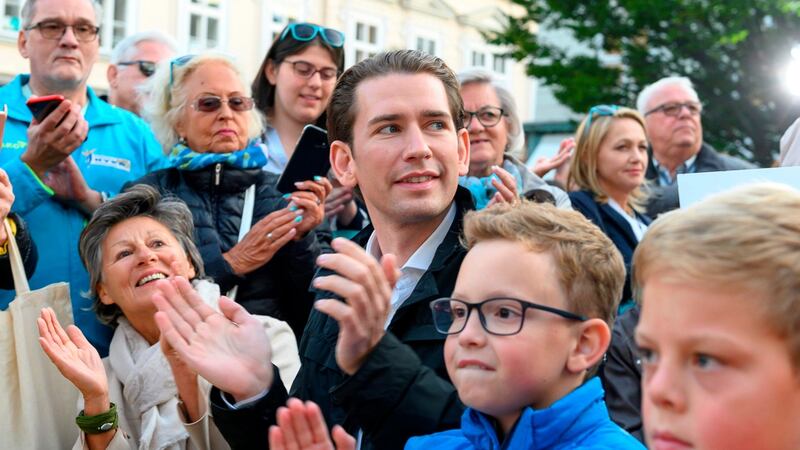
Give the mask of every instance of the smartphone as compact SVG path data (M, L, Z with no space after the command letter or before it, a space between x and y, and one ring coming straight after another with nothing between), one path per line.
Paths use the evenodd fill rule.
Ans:
M289 193L297 190L295 182L311 180L316 176L326 176L330 168L329 149L327 134L325 130L313 125L305 125L294 151L277 183L277 190L283 193Z
M48 95L50 96L32 97L25 103L30 110L34 117L38 122L42 122L46 117L56 109L65 98L60 95Z

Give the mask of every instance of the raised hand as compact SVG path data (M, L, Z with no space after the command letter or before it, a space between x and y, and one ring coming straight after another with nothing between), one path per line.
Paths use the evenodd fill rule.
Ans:
M498 178L492 180L492 185L498 190L487 205L488 207L498 203L516 203L519 199L517 189L517 181L511 173L499 166L493 166L492 171Z
M394 256L387 254L378 262L362 248L347 239L337 238L332 241L332 247L338 253L322 255L316 260L319 266L335 271L336 275L317 277L312 281L315 288L332 292L344 298L346 302L330 299L316 301L315 308L337 320L339 324L339 333L336 348L336 362L345 373L352 375L360 368L364 360L385 334L384 328L390 309L390 304L393 287L400 275Z
M568 166L572 155L572 151L575 147L575 139L571 137L563 140L560 144L558 153L551 158L542 157L538 158L532 170L538 177L543 177L552 170L560 168L565 165Z
M279 408L277 412L277 426L271 426L269 432L269 441L271 450L355 450L356 440L339 425L334 426L332 430L333 443L329 437L326 423L319 407L314 403L309 401L304 403L296 398L292 398L287 401L287 406Z
M39 342L43 350L62 375L72 383L82 394L84 398L86 415L94 415L104 412L109 409L108 390L108 379L101 359L97 351L86 339L79 329L73 325L68 326L66 332L59 323L52 308L43 308L37 321L40 338Z
M304 211L302 221L297 228L298 233L296 238L300 238L320 224L324 218L325 214L325 204L327 196L333 190L331 182L323 177L315 177L314 181L306 181L294 183L299 190L291 194L291 202Z
M0 169L0 221L3 221L8 215L15 198L13 192L13 188L6 172L2 169ZM5 228L0 222L0 245L2 245L7 239Z
M155 317L162 339L166 341L189 368L223 391L229 393L238 401L253 397L268 388L272 383L273 373L270 361L271 355L270 344L261 323L233 301L224 296L219 299L221 313L208 306L185 278L176 277L155 282L159 292L153 295L152 299L158 310Z
M288 207L272 212L254 224L244 238L227 252L223 254L223 258L229 263L235 273L244 275L258 269L271 260L277 251L298 235L298 226L305 220L301 209Z
M28 145L21 158L40 178L48 171L66 158L83 143L86 138L89 128L88 122L83 118L80 105L65 100L39 124L35 119L27 129Z

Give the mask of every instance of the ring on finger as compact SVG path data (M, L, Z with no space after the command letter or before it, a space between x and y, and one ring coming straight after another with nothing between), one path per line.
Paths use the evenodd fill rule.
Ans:
M320 199L318 198L316 198L315 201L317 205L320 205L321 203Z
M272 232L268 232L266 236L269 241L272 242L274 241L272 234Z

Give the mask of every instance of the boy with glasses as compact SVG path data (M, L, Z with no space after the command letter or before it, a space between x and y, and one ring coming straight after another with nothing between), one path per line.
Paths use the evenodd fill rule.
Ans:
M86 82L99 53L98 22L102 15L98 4L90 0L28 0L21 10L22 28L18 36L18 48L22 56L30 61L30 74L20 74L0 90L0 103L8 104L8 116L0 159L0 165L8 174L15 189L16 199L13 208L29 225L40 253L39 266L31 280L33 290L56 282L69 281L76 324L102 355L106 354L112 330L98 322L89 302L82 294L88 287L88 276L76 253L78 237L88 217L105 198L118 192L122 185L166 164L160 148L148 126L132 114L110 106L98 98ZM35 120L25 104L33 96L60 95L65 99L44 119ZM7 291L0 296L0 309L7 307L15 293Z
M609 420L600 381L593 376L610 341L609 323L613 320L624 277L624 268L620 257L607 237L578 213L525 202L518 206L501 205L465 216L464 239L468 252L461 266L452 297L436 300L430 304L437 331L448 335L444 347L445 365L461 399L468 408L462 417L461 428L409 440L406 449L440 449L505 448L513 449L588 448L640 449L641 444ZM528 270L507 270L508 260Z

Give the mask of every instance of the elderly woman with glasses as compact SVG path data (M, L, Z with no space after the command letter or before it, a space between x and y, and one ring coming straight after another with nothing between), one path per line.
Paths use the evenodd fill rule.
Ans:
M228 446L206 414L207 408L205 402L211 386L186 367L167 344L159 344L160 334L155 317L156 309L152 299L160 280L181 277L191 281L204 302L214 309L242 308L231 301L219 301L219 287L204 279L204 265L194 242L192 216L184 202L174 198L162 198L155 188L139 184L101 205L83 231L79 243L80 258L90 274L90 295L95 313L101 321L114 327L109 356L103 360L76 326L63 330L51 309L44 309L38 321L41 346L58 369L82 394L81 412L76 420L81 432L73 449L224 449ZM271 318L261 318L278 361L273 360L283 373L291 377L299 367L296 345L288 325Z
M163 193L171 193L188 204L195 222L195 241L205 262L208 275L251 313L271 316L288 322L299 339L310 311L313 297L308 291L320 245L313 230L323 221L325 199L332 187L326 179L296 183L297 191L282 196L275 188L277 175L261 170L266 163L265 153L255 140L262 132L262 116L253 108L254 102L237 66L225 55L209 54L182 56L160 67L150 81L151 98L144 111L174 167L152 173L135 182L155 186Z
M512 94L487 72L480 70L470 70L459 74L462 96L467 116L465 122L469 132L470 144L470 161L468 175L460 179L460 184L470 190L478 210L498 202L514 202L520 196L532 197L539 191L545 191L551 194L557 206L569 208L570 200L565 192L548 184L538 176L529 171L524 164L510 154L522 147L524 138L521 123Z
M621 253L627 269L627 274L622 301L623 310L632 300L630 282L630 265L635 248L646 232L650 219L642 213L646 197L643 189L645 182L645 172L648 162L648 144L643 117L635 110L614 105L601 105L592 107L576 132L576 149L570 165L569 183L580 189L569 194L573 207L602 229L609 237Z

